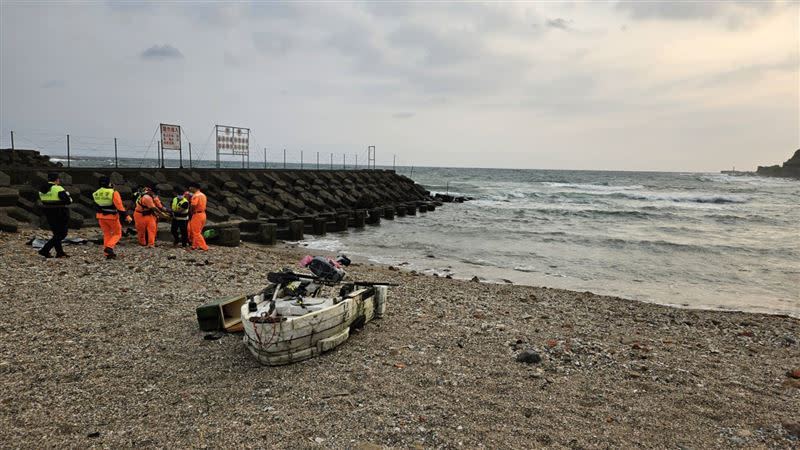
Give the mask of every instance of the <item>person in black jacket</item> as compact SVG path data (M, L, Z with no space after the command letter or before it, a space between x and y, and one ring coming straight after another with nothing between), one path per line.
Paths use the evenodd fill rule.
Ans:
M40 255L46 258L51 258L50 249L55 248L57 258L69 257L63 250L61 242L68 235L69 209L66 207L73 202L70 195L61 185L61 181L58 173L48 173L48 183L44 185L40 188L39 197L43 211L49 226L53 234L52 238L47 242L39 252Z

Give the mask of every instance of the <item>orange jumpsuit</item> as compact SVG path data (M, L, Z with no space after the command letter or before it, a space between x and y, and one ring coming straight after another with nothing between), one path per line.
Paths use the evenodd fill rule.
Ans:
M198 190L193 195L191 201L192 215L188 227L188 232L193 249L209 250L202 233L206 220L206 211L207 199L205 195Z
M113 250L120 239L122 235L122 227L117 214L105 214L99 211L96 215L100 227L103 232L104 244L104 253L107 257L108 254L105 249L109 248ZM119 212L124 213L125 211L119 192L114 191L112 199L113 205L117 210Z
M155 242L157 231L157 221L153 211L158 206L150 194L145 194L140 199L136 206L134 213L134 219L137 232L137 238L140 245L144 246L155 247Z

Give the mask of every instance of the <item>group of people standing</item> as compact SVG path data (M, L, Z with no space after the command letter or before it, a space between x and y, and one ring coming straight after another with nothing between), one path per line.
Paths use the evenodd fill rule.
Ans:
M171 230L174 240L173 246L180 245L185 248L209 250L202 233L205 225L207 200L198 183L190 183L186 192L176 191L169 208L165 208L152 186L145 186L134 194L134 205L132 218L122 201L121 195L114 187L109 177L103 176L98 179L99 187L92 195L96 211L96 217L103 234L103 254L108 259L116 258L115 248L122 236L122 223L134 222L138 243L145 247L155 247L158 219L171 220ZM46 258L52 258L51 250L55 249L57 258L69 257L63 250L61 243L68 233L69 213L68 207L73 201L69 193L61 185L61 181L57 173L49 173L48 183L40 189L39 196L44 214L53 236L38 253Z

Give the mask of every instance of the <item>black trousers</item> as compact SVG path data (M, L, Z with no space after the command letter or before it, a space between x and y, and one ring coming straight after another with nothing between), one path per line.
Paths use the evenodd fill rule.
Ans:
M68 235L69 210L66 208L51 208L44 210L45 216L53 236L44 246L41 250L41 253L45 254L49 254L54 247L58 256L64 254L61 242Z
M180 242L183 246L188 246L188 231L187 233L188 220L177 220L173 219L171 223L171 232L174 238L174 243L177 244Z

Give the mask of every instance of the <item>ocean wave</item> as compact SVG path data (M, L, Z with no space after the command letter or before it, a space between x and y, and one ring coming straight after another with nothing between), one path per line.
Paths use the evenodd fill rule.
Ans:
M543 185L553 187L577 189L595 191L623 191L644 189L644 185L610 185L606 183L600 184L570 183L558 182L539 182Z
M617 198L650 201L666 201L680 203L684 202L693 203L725 204L726 203L748 203L751 199L745 196L737 195L703 194L674 194L642 193L615 193L610 196Z

